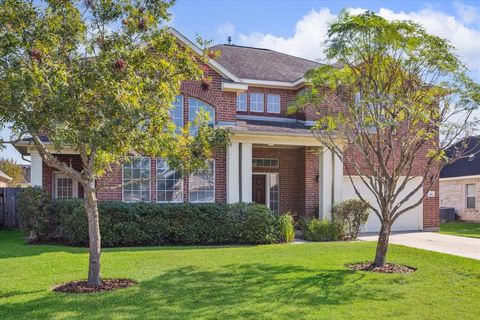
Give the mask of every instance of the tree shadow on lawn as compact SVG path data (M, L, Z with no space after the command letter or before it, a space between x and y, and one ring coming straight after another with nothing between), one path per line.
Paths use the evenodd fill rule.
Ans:
M384 301L394 299L402 299L402 295L397 292L393 295L380 289L367 278L365 273L342 269L332 270L312 269L288 265L252 264L232 264L212 270L198 270L198 267L188 266L177 269L171 269L159 276L152 279L140 282L137 286L119 291L87 295L54 293L50 292L34 300L3 304L2 309L7 317L56 318L68 313L68 319L99 319L119 317L133 319L160 318L179 318L183 319L244 317L242 318L287 317L299 318L322 310L327 307L365 301Z

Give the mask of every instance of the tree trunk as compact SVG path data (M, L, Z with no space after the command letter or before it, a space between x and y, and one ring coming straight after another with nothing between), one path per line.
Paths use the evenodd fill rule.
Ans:
M378 239L376 251L375 258L373 265L373 267L377 268L378 267L383 267L386 261L386 257L388 248L390 232L391 227L391 223L383 221L382 224Z
M88 284L92 286L100 286L102 282L100 272L101 243L100 229L99 224L99 215L96 196L94 188L95 184L94 180L91 180L88 185L84 186L86 199L85 203L85 207L88 218L89 240L89 261Z

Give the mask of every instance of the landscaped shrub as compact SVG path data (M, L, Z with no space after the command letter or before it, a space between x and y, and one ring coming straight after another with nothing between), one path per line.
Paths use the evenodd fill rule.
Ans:
M333 220L342 222L345 227L345 232L347 237L351 239L356 239L359 231L362 226L367 222L369 214L369 204L359 199L350 199L337 204L333 206L332 212Z
M231 205L225 204L163 204L141 203L127 203L108 201L110 202L99 202L100 226L102 245L107 247L124 246L136 246L170 244L261 244L280 242L280 236L278 218L265 205L239 203ZM55 237L46 237L49 239L62 242L69 245L88 245L88 225L83 200L73 199L56 201L49 212L51 216L55 216Z
M335 222L330 222L326 220L315 219L303 220L301 225L303 230L304 235L304 239L310 241L333 241L341 239L343 236L343 231L344 227L341 223Z
M54 216L50 214L50 204L48 195L46 194L44 190L38 187L29 187L21 190L18 196L17 203L17 208L19 215L19 222L21 227L29 233L29 238L32 240L40 240L45 241L49 239L45 235L53 235L55 232L55 226L58 224Z
M291 242L294 240L295 234L295 225L294 220L290 212L286 212L288 213L282 214L279 218L279 230L282 242Z

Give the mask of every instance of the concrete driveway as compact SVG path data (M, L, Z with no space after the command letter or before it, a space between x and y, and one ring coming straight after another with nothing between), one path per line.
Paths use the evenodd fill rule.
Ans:
M403 232L401 233L393 233L390 237L390 243L403 245L416 248L459 256L480 260L480 239L446 235L433 232ZM377 235L370 234L360 235L359 239L365 241L375 241L378 239Z

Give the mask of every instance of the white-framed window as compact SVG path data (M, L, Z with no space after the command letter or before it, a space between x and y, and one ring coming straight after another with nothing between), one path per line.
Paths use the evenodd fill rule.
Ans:
M176 126L178 128L182 128L184 125L183 100L183 95L177 95L175 98L172 109L170 109L172 120Z
M252 165L253 167L264 168L278 168L279 164L279 160L278 159L260 158L252 158Z
M171 169L166 161L162 159L156 159L156 174L157 196L156 198L157 202L166 203L176 203L183 202L183 176L181 171L177 170Z
M78 198L78 182L67 176L59 173L54 173L54 199L63 199Z
M198 126L194 125L195 120L200 112L204 112L204 113L208 114L209 124L214 124L215 122L215 109L211 106L200 100L194 98L190 98L188 99L189 107L189 121L191 125L190 129L192 133L194 133L198 130Z
M144 179L149 179L151 171L151 159L148 157L131 157L128 162L123 164L123 183L128 183L122 187L123 202L150 202L150 180L132 182L133 180Z
M269 207L272 212L278 214L279 212L279 179L278 174L268 174L267 176L268 180L267 185L268 185L269 195Z
M466 209L475 209L476 207L476 185L474 184L466 184Z
M267 112L270 113L280 113L280 95L276 94L268 94L267 97Z
M240 93L237 97L237 111L247 111L247 93Z
M264 94L260 93L250 93L250 111L255 112L264 112Z
M196 172L192 173L189 178L189 201L192 203L213 203L215 200L215 162L213 159L209 159L207 168Z

